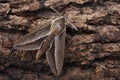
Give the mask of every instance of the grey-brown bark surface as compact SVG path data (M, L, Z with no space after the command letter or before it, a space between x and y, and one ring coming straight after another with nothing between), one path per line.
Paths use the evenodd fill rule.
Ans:
M65 51L65 59L64 63L63 70L58 80L120 80L120 1L118 0L0 0L0 55L0 80L51 80L55 79L55 77L51 71L48 65L44 55L40 59L38 63L34 63L35 59L36 51L24 51L14 50L12 47L16 40L39 27L41 27L46 23L52 20L58 16L54 11L50 9L50 6L52 6L69 19L71 23L73 23L78 29L78 31L71 29L69 24L67 24L66 48Z

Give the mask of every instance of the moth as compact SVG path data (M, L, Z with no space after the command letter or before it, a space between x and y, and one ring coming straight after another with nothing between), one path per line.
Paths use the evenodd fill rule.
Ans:
M59 76L62 70L64 60L65 50L65 40L66 30L66 26L65 21L66 23L65 17L60 15L60 13L53 8L51 7L59 16L59 17L55 19L50 23L46 24L45 26L34 31L24 36L20 39L13 45L14 49L25 50L38 50L36 56L36 61L38 61L42 54L43 55L45 52L46 54L47 61L53 73L57 76ZM76 30L78 29L71 24ZM69 22L68 19L67 21Z

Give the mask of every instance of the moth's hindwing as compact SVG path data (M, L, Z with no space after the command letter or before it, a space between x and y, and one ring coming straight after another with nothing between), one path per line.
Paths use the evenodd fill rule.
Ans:
M47 51L49 48L54 39L55 36L52 34L50 34L41 44L40 49L38 51L36 55L36 59L38 62L39 57L46 52L47 52Z

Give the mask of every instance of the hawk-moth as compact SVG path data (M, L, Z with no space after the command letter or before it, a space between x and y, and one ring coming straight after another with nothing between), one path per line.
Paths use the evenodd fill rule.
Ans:
M52 71L56 76L60 75L60 74L62 70L64 59L65 47L65 43L66 27L66 23L65 25L66 20L64 16L62 16L53 8L51 8L55 11L61 16L57 18L52 21L51 23L45 24L45 26L34 31L24 36L16 42L13 46L15 49L26 50L38 50L36 56L36 61L38 61L38 60L41 56L41 54L42 56L45 52L46 54L47 61ZM72 26L76 29L73 25ZM68 19L67 22L69 22Z

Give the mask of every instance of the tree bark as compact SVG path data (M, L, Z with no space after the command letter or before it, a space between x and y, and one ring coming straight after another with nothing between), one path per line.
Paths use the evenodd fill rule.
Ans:
M55 80L53 79L60 80L120 80L120 1L118 0L0 0L0 80ZM46 60L45 55L43 55L40 59L38 63L35 63L35 59L36 51L22 51L13 49L13 45L16 41L17 40L26 34L31 32L58 17L58 15L49 7L53 7L68 19L72 24L78 28L78 31L72 29L70 24L66 24L67 28L67 31L65 47L65 57L64 64L62 72L60 76L56 78L51 71Z

